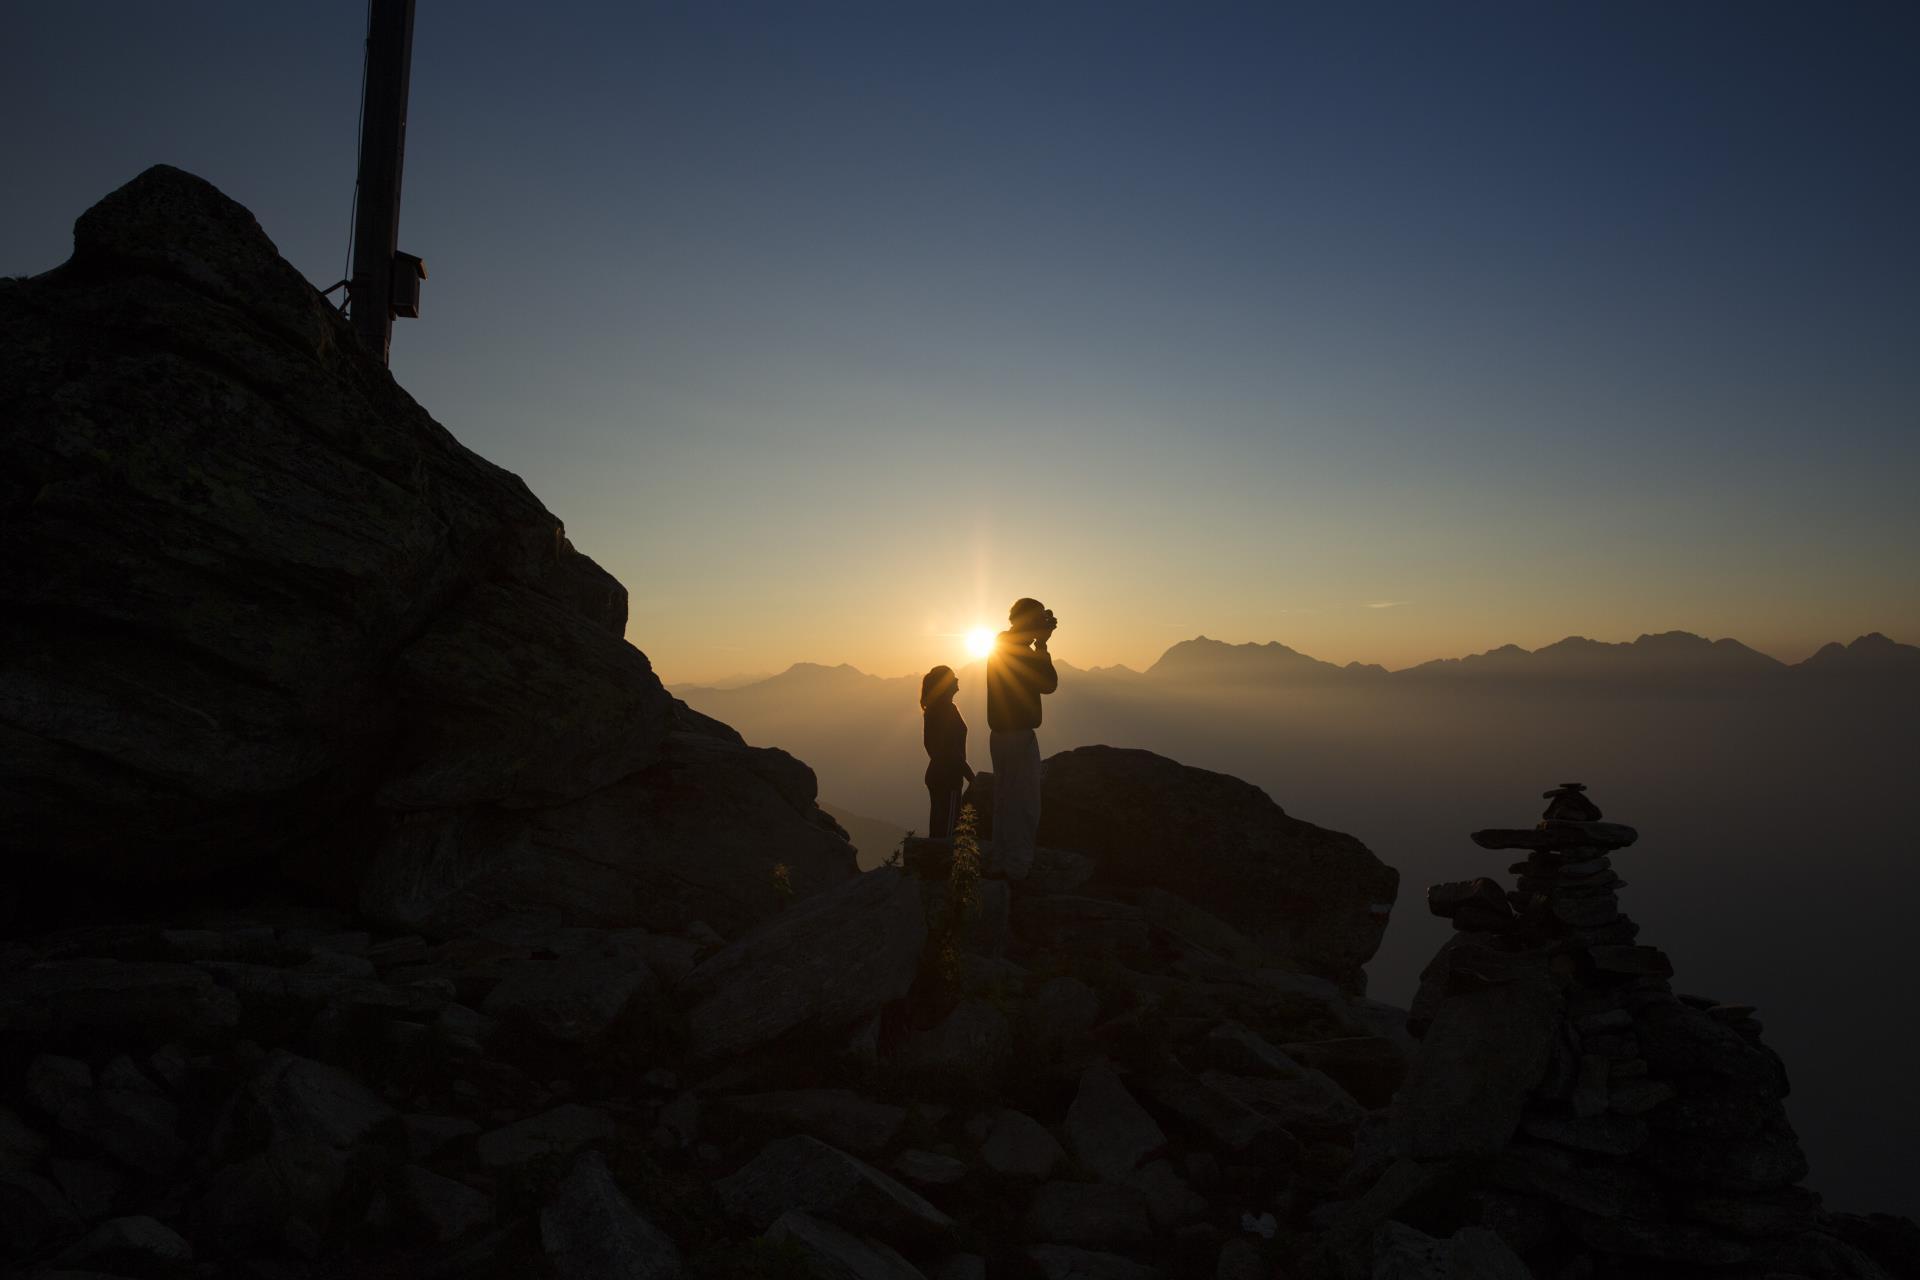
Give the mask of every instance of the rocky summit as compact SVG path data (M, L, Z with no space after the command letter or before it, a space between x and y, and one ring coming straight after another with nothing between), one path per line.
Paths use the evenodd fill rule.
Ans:
M1362 995L1398 876L1355 839L1294 818L1254 787L1145 752L1090 747L1047 762L1041 848L1025 880L992 879L988 831L907 843L889 865L860 875L804 764L677 704L624 636L625 595L517 479L465 450L398 387L238 205L187 173L147 171L80 218L72 261L40 277L0 282L0 538L7 662L0 677L0 813L8 908L0 927L0 1262L23 1277L320 1277L959 1280L1185 1280L1903 1276L1920 1249L1912 1223L1831 1213L1811 1191L1783 1103L1787 1077L1750 1008L1674 994L1669 963L1620 911L1612 859L1634 841L1573 783L1557 788L1541 825L1475 837L1526 854L1513 889L1488 875L1433 889L1428 904L1459 929L1431 966L1411 1015Z
M747 748L731 730L679 706L625 638L626 589L568 541L562 523L514 476L465 449L400 388L238 205L199 178L162 166L146 171L78 219L71 260L43 276L0 283L0 501L6 509L0 588L7 660L0 690L0 803L15 884L37 903L101 886L283 871L377 919L444 938L511 910L605 927L706 922L734 930L773 912L772 866L805 893L853 875L853 851L816 805L811 770L778 750Z

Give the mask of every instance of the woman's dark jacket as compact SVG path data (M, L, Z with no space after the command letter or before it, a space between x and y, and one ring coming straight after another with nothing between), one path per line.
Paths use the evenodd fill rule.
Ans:
M950 699L943 699L926 708L923 719L923 741L930 760L924 779L929 786L956 787L961 780L972 776L966 760L967 727L957 708Z

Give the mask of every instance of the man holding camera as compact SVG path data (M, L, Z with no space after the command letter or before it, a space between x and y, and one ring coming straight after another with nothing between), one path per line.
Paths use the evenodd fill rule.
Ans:
M1057 690L1058 679L1047 645L1058 624L1053 612L1032 598L1021 598L1009 612L1010 628L998 636L987 664L988 721L994 774L993 859L989 871L1015 881L1026 878L1033 858L1041 804L1040 755L1035 731L1042 722L1041 697Z

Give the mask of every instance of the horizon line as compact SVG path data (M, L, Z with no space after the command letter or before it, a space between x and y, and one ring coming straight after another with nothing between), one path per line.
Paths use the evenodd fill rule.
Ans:
M1644 632L1627 641L1600 640L1573 632L1533 649L1510 642L1461 655L1432 657L1400 668L1352 660L1342 663L1316 657L1279 640L1253 641L1226 641L1201 633L1172 643L1145 667L1136 668L1125 663L1105 663L1080 666L1057 654L1055 659L1074 670L1084 672L1122 671L1143 676L1180 645L1206 641L1237 649L1284 648L1300 657L1344 671L1354 669L1376 669L1393 676L1437 663L1458 662L1514 648L1530 656L1572 640L1627 649L1645 640L1669 636L1686 636L1712 645L1730 642L1789 669L1800 667L1817 655L1836 646L1844 650L1875 637L1902 648L1916 648L1877 629L1861 633L1849 641L1831 640L1819 645L1805 657L1792 662L1731 636L1711 637L1677 628L1658 632ZM847 661L831 662L798 659L775 671L759 674L738 672L714 678L661 681L668 688L718 688L717 680L738 689L773 679L802 667L817 667L827 670L845 669L864 677L881 680L918 679L922 673L913 671L890 675L867 670ZM981 665L985 658L970 661L958 670L967 670Z

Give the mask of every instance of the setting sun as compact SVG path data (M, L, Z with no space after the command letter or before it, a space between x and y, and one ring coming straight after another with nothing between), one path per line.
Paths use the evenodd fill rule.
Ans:
M965 639L968 653L973 658L984 658L991 652L994 641L994 632L986 627L976 627L968 632Z

